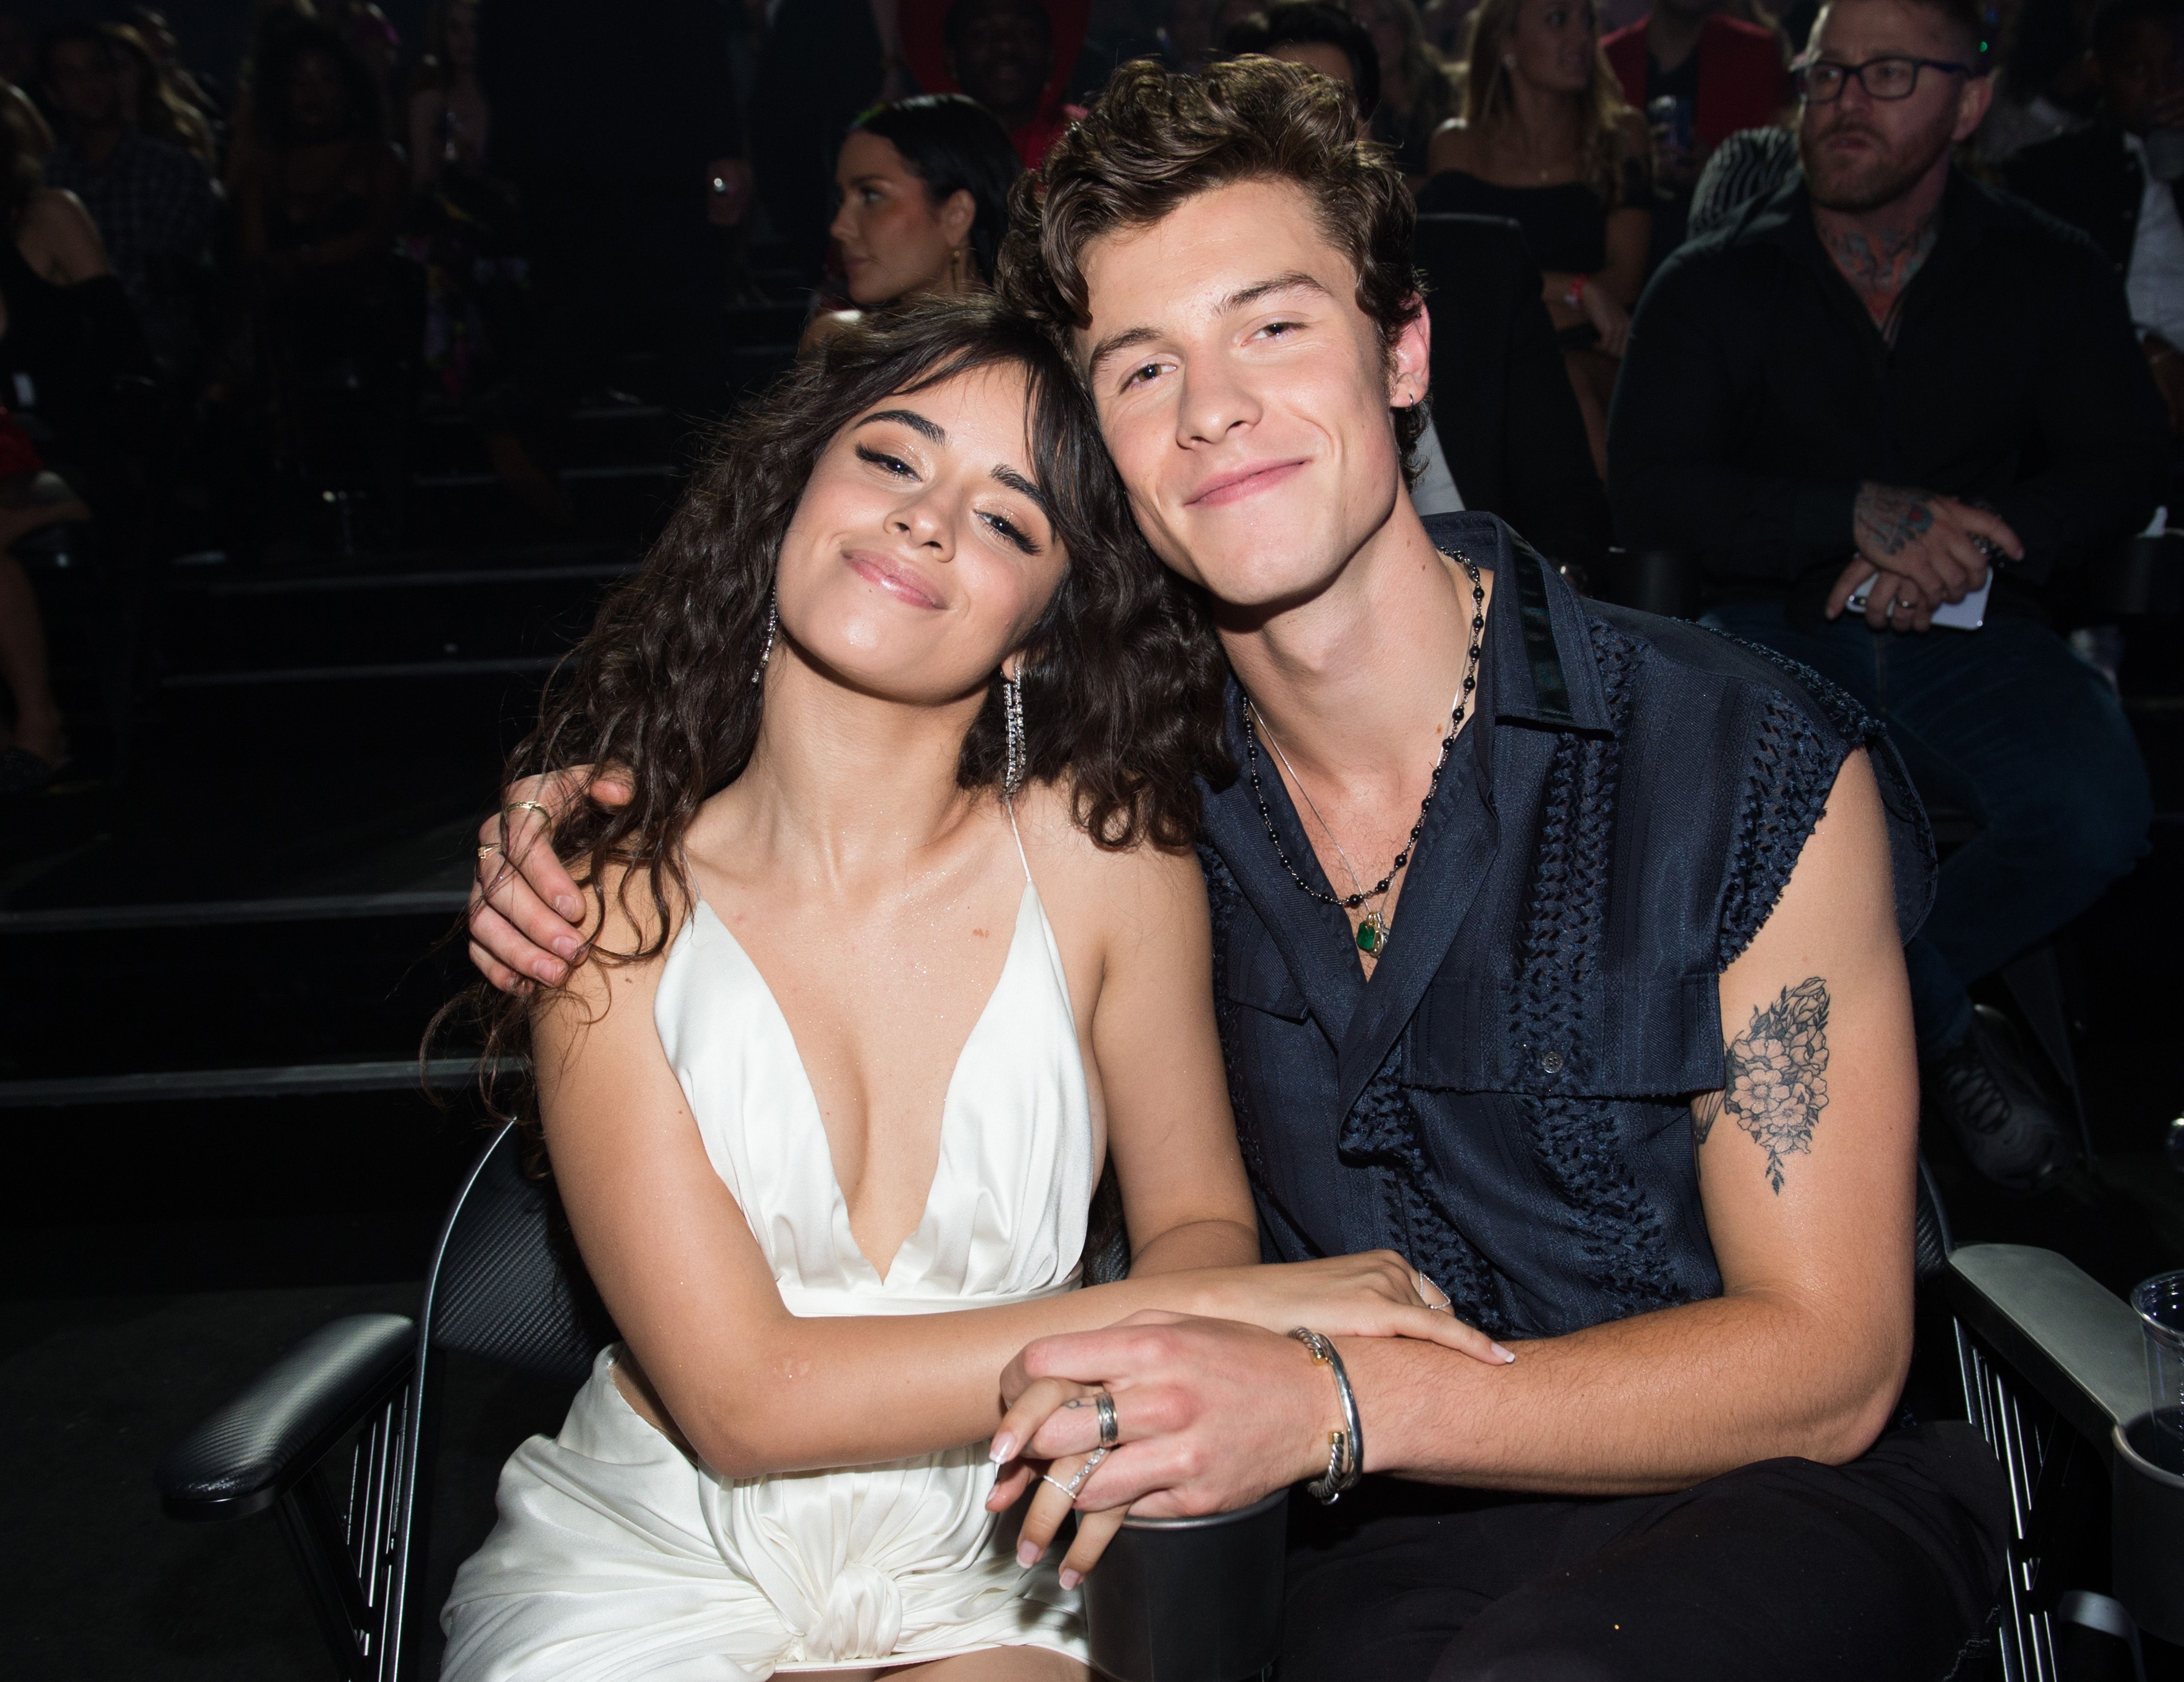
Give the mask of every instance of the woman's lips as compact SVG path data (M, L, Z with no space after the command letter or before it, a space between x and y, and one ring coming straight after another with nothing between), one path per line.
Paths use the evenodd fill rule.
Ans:
M944 604L907 569L891 557L872 552L852 551L845 555L851 570L865 581L908 604L928 610L939 610Z
M1187 506L1219 506L1230 504L1284 483L1306 464L1301 459L1255 465L1217 476L1187 500Z

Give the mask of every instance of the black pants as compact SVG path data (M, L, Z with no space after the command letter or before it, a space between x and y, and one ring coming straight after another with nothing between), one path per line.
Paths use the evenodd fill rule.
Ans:
M1371 1479L1329 1510L1301 1495L1293 1512L1281 1682L1939 1682L1988 1620L2002 1585L2010 1507L1999 1463L1970 1426L1942 1424L1888 1435L1860 1461L1836 1468L1793 1458L1758 1463L1675 1494L1618 1499L1529 1499Z

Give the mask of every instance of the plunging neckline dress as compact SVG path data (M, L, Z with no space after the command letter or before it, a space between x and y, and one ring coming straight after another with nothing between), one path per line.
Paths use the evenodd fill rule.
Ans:
M459 1571L442 1622L448 1635L443 1682L619 1682L619 1679L740 1682L789 1672L930 1659L995 1646L1035 1645L1085 1658L1078 1594L1061 1588L1051 1561L1026 1571L1015 1562L1017 1518L983 1510L996 1475L983 1441L880 1465L725 1479L687 1456L630 1406L611 1373L620 1345L602 1350L558 1437L528 1440L503 1468L495 1530ZM1000 977L961 1052L944 1100L939 1161L921 1221L881 1275L855 1241L813 1089L778 1001L733 933L701 900L674 940L655 995L655 1026L695 1117L709 1160L744 1213L790 1312L802 1317L924 1313L1012 1303L1075 1289L1093 1184L1094 1141L1089 1092L1059 950L1027 865L1015 928Z

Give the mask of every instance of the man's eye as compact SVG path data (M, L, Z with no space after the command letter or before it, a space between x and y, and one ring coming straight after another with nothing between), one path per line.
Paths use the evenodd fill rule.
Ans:
M1157 364L1147 363L1132 370L1124 379L1123 386L1126 389L1150 378L1156 377L1160 370Z

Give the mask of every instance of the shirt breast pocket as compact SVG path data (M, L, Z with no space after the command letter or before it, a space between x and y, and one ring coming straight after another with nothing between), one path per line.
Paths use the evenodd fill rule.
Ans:
M1429 987L1412 1022L1405 1068L1408 1083L1435 1090L1630 1100L1680 1099L1722 1084L1724 1054L1717 977L1665 975L1607 968L1579 987L1535 996L1521 981L1482 975L1446 977Z

